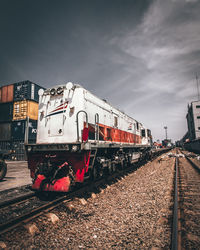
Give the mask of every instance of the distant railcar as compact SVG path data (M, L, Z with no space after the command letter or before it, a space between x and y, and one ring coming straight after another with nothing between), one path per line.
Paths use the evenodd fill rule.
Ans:
M107 102L97 97L79 85L70 83L65 85L53 87L53 88L39 91L39 109L38 118L37 141L35 145L26 145L28 164L33 182L32 188L36 190L66 192L77 182L82 182L87 179L97 179L105 172L110 173L118 167L122 167L136 160L149 156L152 143L151 131L143 126L141 123L115 108Z

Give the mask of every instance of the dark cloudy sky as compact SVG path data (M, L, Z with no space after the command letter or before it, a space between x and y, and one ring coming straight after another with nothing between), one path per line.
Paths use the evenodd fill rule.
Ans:
M168 136L174 140L180 139L186 131L186 121L185 117L188 103L197 99L197 92L195 74L200 75L200 1L195 0L72 0L0 0L0 85L8 84L27 79L47 87L72 81L78 83L98 96L107 100L115 106L143 123L151 129L155 139L163 139L165 135L164 126L168 126Z

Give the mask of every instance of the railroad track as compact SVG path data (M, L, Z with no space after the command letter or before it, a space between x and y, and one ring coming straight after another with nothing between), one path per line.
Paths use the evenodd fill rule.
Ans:
M19 195L15 197L6 199L4 201L0 202L0 209L5 208L3 207L8 207L8 206L22 201L29 200L27 199L31 198L35 196L35 193L33 192L29 192L31 193L23 194Z
M44 213L53 209L58 206L64 201L71 201L75 197L79 197L88 192L91 192L99 188L110 183L111 182L116 181L120 178L136 170L143 164L141 163L134 166L130 166L127 168L120 171L116 172L112 175L107 177L104 179L100 179L93 183L86 183L80 187L66 194L62 194L56 195L54 192L50 198L45 195L44 199L38 199L38 196L34 193L15 198L1 203L0 210L0 233L2 234L16 227L28 222Z
M108 184L114 181L116 181L121 177L127 175L132 172L136 170L146 162L142 161L137 163L126 168L116 172L111 175L106 177L107 178L97 180L95 183L89 183L87 182L80 187L66 194L60 194L49 198L52 200L44 199L38 199L37 195L33 192L21 195L10 199L6 199L5 201L0 203L0 234L4 233L20 225L23 225L25 221L26 223L34 218L40 216L41 214L51 210L58 206L64 201L71 201L75 197L80 196L85 193L90 192L93 190ZM152 159L167 151L169 150L162 150L164 151L155 152Z
M174 197L173 225L172 242L172 249L199 249L200 243L200 168L190 159L185 155L185 157L176 158L175 166Z

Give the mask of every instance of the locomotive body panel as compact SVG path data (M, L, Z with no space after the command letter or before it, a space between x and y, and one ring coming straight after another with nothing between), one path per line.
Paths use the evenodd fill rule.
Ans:
M83 141L84 128L88 128L88 137L84 141L103 143L134 144L150 145L150 141L148 138L146 129L134 119L115 108L105 101L100 99L83 88L76 84L73 88L69 89L62 87L63 91L61 94L51 95L51 91L46 90L44 95L40 96L39 104L38 125L37 144L50 143L74 143ZM145 136L141 135L142 128L146 131Z
M106 142L111 143L109 142L120 143L134 143L139 142L140 130L136 130L136 125L137 121L129 117L123 113L113 107L105 101L100 99L89 92L85 92L85 97L84 95L85 103L85 109L88 114L89 119L89 128L90 134L92 134L92 126L94 129L95 123L95 114L97 114L99 118L99 124L98 122L99 128L99 143ZM89 141L93 141L94 135L89 136ZM132 135L132 140L131 138Z

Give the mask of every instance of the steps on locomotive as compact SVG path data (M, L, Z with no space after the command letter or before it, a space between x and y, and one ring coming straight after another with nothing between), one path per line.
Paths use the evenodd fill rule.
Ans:
M90 158L89 162L88 171L85 175L84 178L86 180L90 178L90 174L92 170L96 156L97 152L97 149L93 150L91 150Z

